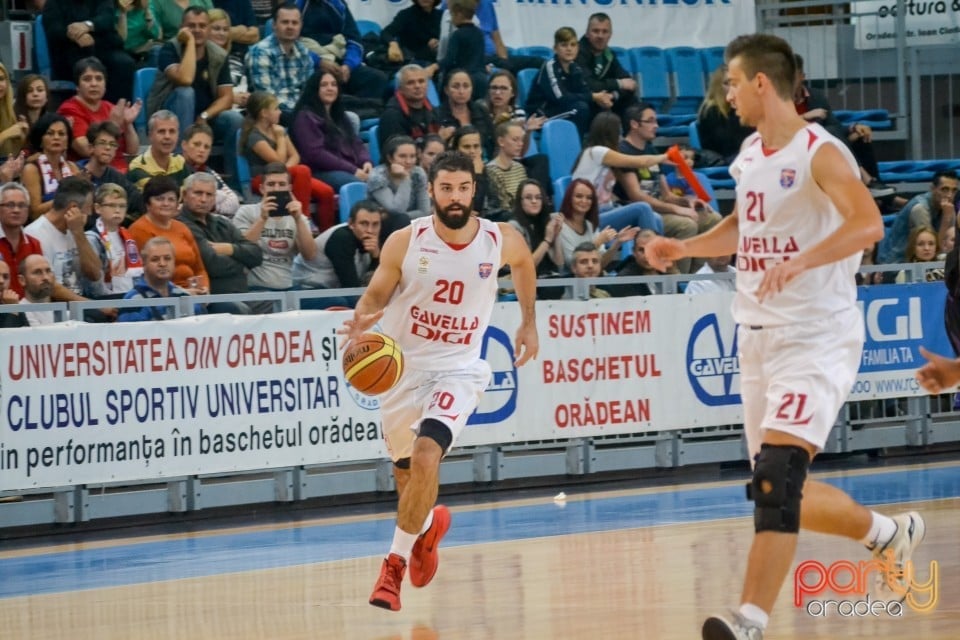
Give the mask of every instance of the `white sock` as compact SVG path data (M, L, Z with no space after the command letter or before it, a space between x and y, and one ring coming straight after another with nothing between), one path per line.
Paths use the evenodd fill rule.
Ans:
M872 522L871 527L867 534L860 542L870 549L881 548L890 542L897 532L897 525L893 519L887 516L872 511Z
M755 605L748 603L741 605L739 612L742 616L759 627L762 631L766 629L769 619L769 615L760 608Z
M396 554L400 556L406 561L408 561L413 547L419 534L413 533L408 533L396 526L390 552L392 554Z
M432 525L433 519L433 508L428 513L426 518L420 530L419 535L426 533Z

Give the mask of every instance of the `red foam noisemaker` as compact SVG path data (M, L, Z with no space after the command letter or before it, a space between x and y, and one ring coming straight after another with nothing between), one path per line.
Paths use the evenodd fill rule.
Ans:
M687 164L682 155L677 144L669 148L666 152L667 157L675 164L677 169L686 180L698 197L705 202L709 202L711 198L707 191L703 187L692 170Z

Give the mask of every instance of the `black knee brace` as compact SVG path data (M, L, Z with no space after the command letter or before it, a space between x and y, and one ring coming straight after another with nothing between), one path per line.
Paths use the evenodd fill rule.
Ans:
M411 458L407 456L406 458L402 458L395 461L393 463L397 468L401 469L410 470Z
M452 443L453 437L452 432L448 426L441 421L431 418L425 418L421 423L418 432L418 437L424 437L434 440L441 448L445 454Z
M810 462L810 457L807 451L801 447L763 444L756 461L752 481L747 484L747 497L755 503L754 519L756 532L769 531L788 533L798 533L800 524L800 507L803 487Z

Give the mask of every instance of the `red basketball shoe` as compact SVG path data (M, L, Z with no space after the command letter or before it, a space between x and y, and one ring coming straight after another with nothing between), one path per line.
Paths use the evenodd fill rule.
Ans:
M438 568L439 562L438 548L440 541L449 529L451 522L451 516L448 508L443 505L436 505L433 510L433 520L430 528L418 538L413 547L410 558L410 582L415 587L424 587L432 580Z
M401 585L406 569L406 563L401 556L392 553L384 559L379 577L369 601L371 605L395 611L399 611L401 607L400 596Z

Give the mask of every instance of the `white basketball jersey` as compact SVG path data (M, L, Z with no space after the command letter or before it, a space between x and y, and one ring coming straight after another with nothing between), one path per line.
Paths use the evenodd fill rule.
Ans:
M822 241L842 224L843 217L812 177L811 160L822 144L831 144L838 148L859 181L859 171L855 160L845 145L817 124L810 124L798 132L788 145L773 152L765 152L758 133L749 136L729 171L736 181L739 236L737 259L737 291L733 305L733 316L739 324L767 326L806 322L831 315L856 304L855 276L860 264L861 254L857 253L842 260L805 271L788 283L781 292L768 296L761 305L756 295L766 269L785 261Z
M400 282L384 313L381 322L384 332L396 339L402 348L406 365L416 369L431 371L456 370L481 357L482 340L488 326L497 295L498 286L497 275L501 262L502 236L497 224L479 217L480 229L470 243L464 246L450 246L439 237L434 228L434 215L412 220L410 240L402 265Z

